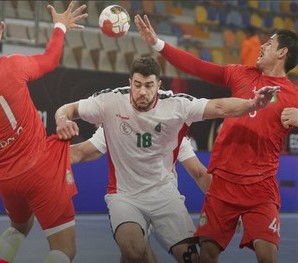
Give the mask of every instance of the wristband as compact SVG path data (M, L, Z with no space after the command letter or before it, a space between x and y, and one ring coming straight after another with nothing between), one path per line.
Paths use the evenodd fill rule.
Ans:
M157 41L152 47L153 49L159 52L162 51L163 47L164 49L165 43L163 40L159 39L157 39Z
M56 24L55 22L54 28L58 28L57 27L61 29L65 34L67 29L66 27L63 23L57 22Z

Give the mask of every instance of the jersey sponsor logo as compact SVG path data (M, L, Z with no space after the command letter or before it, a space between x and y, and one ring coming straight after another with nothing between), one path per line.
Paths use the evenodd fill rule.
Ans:
M116 114L116 117L126 120L127 120L131 119L127 116L123 116L120 114Z
M128 123L124 122L121 122L120 125L120 130L124 135L128 135L132 132L132 128L131 127Z
M274 103L277 102L277 96L278 95L274 94L270 102L270 103Z
M6 147L15 141L20 135L23 131L24 130L23 127L19 127L16 132L13 136L5 140L0 141L0 150Z

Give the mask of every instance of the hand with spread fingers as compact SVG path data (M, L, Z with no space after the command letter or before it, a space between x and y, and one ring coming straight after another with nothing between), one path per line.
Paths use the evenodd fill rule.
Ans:
M278 86L267 86L263 87L257 91L255 91L255 96L254 101L255 99L255 104L256 110L264 107L268 105L272 99L273 95L274 97L276 93L280 91L280 87Z
M149 19L148 18L145 14L143 20L140 15L136 15L134 19L135 24L137 29L138 30L141 37L148 45L155 45L158 39L156 34L150 23Z
M85 27L76 23L79 22L79 21L88 17L88 13L83 13L87 6L85 4L80 6L74 10L73 10L76 3L76 1L71 1L66 11L62 13L57 13L56 9L51 5L48 5L47 7L53 19L53 23L61 23L65 25L67 30L72 29L82 29Z

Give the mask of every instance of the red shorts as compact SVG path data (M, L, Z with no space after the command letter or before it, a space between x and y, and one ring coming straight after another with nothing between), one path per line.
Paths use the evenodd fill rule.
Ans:
M280 228L279 205L271 200L258 198L258 193L264 193L264 188L267 188L266 184L271 184L270 179L251 185L241 185L231 183L217 176L213 176L213 180L205 200L201 213L197 230L195 236L200 238L214 240L219 244L222 250L226 248L234 235L239 217L242 216L243 228L243 235L239 247L247 246L253 250L253 241L259 239L268 241L278 246L280 239ZM211 194L219 190L223 191L227 197L225 200L221 200L216 196ZM255 193L253 197L247 195L247 188ZM217 190L215 191L211 190L214 186ZM231 201L226 201L229 199L229 195ZM246 199L246 203L242 201Z
M71 168L69 154L69 142L61 141L55 136L50 136L47 140L47 149L39 159L35 166L30 170L11 179L1 181L1 185L0 189L5 208L12 222L21 224L26 222L33 213L38 220L43 230L55 227L74 220L75 212L72 201L72 198L77 192Z

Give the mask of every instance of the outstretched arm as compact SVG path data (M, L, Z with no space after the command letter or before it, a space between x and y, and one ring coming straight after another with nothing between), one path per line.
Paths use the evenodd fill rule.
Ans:
M56 9L51 5L48 5L47 7L52 17L53 21L53 23L62 23L66 28L66 30L72 29L76 28L77 29L81 29L85 27L76 23L88 16L88 14L83 12L86 8L85 4L78 7L79 8L74 9L74 7L77 1L71 1L66 11L62 13L57 13Z
M276 87L267 86L262 88L255 93L255 99L226 98L209 100L204 110L203 119L210 119L232 117L238 117L265 107L269 104L273 96L278 92L280 88Z
M290 128L292 126L298 127L298 108L285 108L282 112L281 116L281 120L282 124L285 128Z
M225 70L224 67L216 64L204 61L190 53L174 47L163 41L158 38L147 16L145 14L142 20L141 15L136 15L134 21L139 34L145 43L152 46L155 50L161 53L163 57L169 61L173 65L179 69L189 74L219 86L226 86L224 79Z
M38 54L33 56L38 63L39 71L36 76L32 76L35 79L46 73L47 73L55 69L59 62L63 51L64 35L66 31L75 28L80 29L84 27L76 23L88 16L84 11L86 9L86 5L82 5L74 9L76 1L71 1L66 11L62 13L57 13L56 9L52 5L48 5L47 7L52 16L53 22L55 26L52 37L47 46L44 54Z

